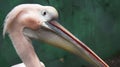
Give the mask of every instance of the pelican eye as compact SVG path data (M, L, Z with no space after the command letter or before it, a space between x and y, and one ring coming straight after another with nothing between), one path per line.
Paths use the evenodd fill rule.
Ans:
M46 15L46 12L44 12L43 15Z
M43 11L42 14L44 16L48 13L45 11Z

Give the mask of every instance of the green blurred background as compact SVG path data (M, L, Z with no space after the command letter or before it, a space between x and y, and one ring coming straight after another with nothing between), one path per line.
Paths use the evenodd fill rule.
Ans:
M37 3L43 5L49 5L53 6L58 10L59 14L59 18L60 24L61 24L70 31L77 37L86 44L96 53L104 60L106 61L120 55L120 0L0 0L0 67L9 67L12 65L20 63L21 61L15 51L12 44L11 45L11 41L8 36L7 34L4 40L2 34L2 32L4 20L5 17L10 10L17 5L24 3ZM40 59L45 63L46 67L88 67L89 65L88 63L81 58L78 57L61 49L51 46L42 42L37 41L33 41L34 47Z

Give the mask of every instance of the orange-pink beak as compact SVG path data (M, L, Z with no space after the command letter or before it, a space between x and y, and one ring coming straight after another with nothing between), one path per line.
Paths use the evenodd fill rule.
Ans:
M62 26L58 23L56 22L58 21L51 20L53 21L46 22L42 24L39 30L35 31L28 29L24 29L24 34L32 38L38 39L47 43L63 49L68 51L79 56L83 58L90 63L94 65L92 66L99 67L110 67L98 56L88 47L82 42L78 39L72 34Z

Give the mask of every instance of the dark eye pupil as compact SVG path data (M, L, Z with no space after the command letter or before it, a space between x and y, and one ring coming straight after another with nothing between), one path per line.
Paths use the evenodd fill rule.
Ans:
M43 14L45 17L46 13L46 12L44 12Z

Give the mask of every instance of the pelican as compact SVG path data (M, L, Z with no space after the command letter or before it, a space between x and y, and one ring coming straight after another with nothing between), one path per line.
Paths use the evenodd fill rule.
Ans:
M5 33L8 33L11 40L16 51L16 52L22 61L25 66L28 67L45 67L45 65L41 62L36 54L31 42L31 39L34 39L42 41L57 47L61 48L70 52L83 58L88 62L94 66L97 67L109 67L103 60L88 47L81 41L78 39L66 29L61 25L58 23L56 19L58 19L58 13L56 9L54 7L50 6L43 6L39 4L21 4L12 9L8 14L5 19L4 27L3 32L3 36L5 36Z

